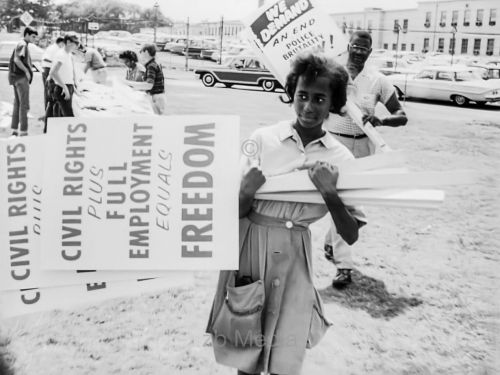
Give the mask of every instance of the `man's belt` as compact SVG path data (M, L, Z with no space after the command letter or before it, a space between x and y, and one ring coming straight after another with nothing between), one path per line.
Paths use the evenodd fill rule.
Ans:
M363 133L364 134L358 134L354 135L350 134L346 134L333 132L330 132L331 134L339 136L353 139L357 139L366 138L367 136L367 135Z

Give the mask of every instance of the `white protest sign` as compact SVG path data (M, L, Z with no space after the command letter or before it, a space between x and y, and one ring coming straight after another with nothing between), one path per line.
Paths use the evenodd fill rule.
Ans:
M330 16L316 4L316 0L276 0L267 3L243 22L249 27L245 30L247 37L264 60L269 69L284 87L287 75L290 69L290 62L297 54L308 51L313 52L321 52L341 63L338 58L342 55L346 56L348 40ZM380 135L369 122L363 123L361 110L356 105L357 100L353 85L349 85L348 90L349 99L346 108L349 115L370 139L374 144L377 150L384 151L390 151L389 147Z
M315 4L315 0L279 0L266 3L243 22L249 27L246 31L248 38L262 55L267 66L280 82L283 85L290 68L290 63L294 56L305 51L321 51L330 56L335 57L345 52L347 48L347 40L330 16Z
M56 309L69 309L97 303L114 298L131 296L163 290L176 287L182 287L190 284L192 281L187 274L176 279L166 279L160 278L154 279L90 283L74 286L52 287L54 288L27 289L3 292L0 293L0 318L4 319L21 315Z
M43 161L43 155L45 151L45 136L36 136L34 137L22 137L0 142L0 291L5 290L26 289L53 286L71 285L120 280L132 280L140 278L163 277L175 280L186 277L182 272L176 271L95 271L91 270L79 271L50 271L41 269L41 233L43 226L41 219L41 208L44 195L42 187Z
M42 208L42 267L47 269L156 270L237 269L238 262L239 118L234 116L134 116L112 118L62 118L49 120L49 132L44 158L44 198Z

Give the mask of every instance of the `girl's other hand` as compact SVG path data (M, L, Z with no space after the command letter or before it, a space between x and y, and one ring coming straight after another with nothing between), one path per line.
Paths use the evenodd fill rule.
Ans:
M318 190L322 195L329 193L336 192L336 186L339 174L338 168L326 162L318 161L308 170L311 180Z

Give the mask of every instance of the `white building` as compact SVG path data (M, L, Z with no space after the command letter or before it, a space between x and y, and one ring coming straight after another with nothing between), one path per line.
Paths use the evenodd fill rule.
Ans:
M454 45L454 54L500 56L500 24L497 19L497 14L500 4L499 0L458 0L430 1L426 0L418 2L417 8L394 10L384 10L380 8L367 8L362 12L338 13L330 15L347 34L357 29L363 29L371 31L373 42L373 48L424 52L435 51L451 53Z
M221 25L222 27L223 38L226 40L233 40L238 39L240 31L244 28L243 22L236 20L222 20L220 21L205 21L194 23L190 23L189 28L189 35L193 37L210 37L220 39L221 33ZM171 29L171 34L176 35L186 35L187 29L187 23L183 21L174 22L174 24Z

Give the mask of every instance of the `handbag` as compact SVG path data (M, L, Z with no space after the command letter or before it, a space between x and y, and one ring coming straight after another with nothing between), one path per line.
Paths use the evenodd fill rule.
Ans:
M236 347L262 347L264 344L264 338L262 332L262 311L264 306L265 296L265 290L263 281L259 280L243 286L235 286L236 270L229 277L226 286L225 300L212 326L212 332L219 343L229 342Z

